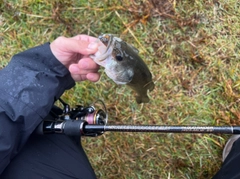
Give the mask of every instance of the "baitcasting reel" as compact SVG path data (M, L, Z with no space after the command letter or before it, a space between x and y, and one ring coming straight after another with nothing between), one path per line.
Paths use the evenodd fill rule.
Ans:
M77 105L76 108L71 109L70 106L61 99L58 100L63 104L64 108L63 107L63 112L60 117L60 119L64 120L68 120L72 119L77 120L83 120L87 122L89 124L96 124L103 125L107 124L107 110L105 105L103 101L102 100L98 100L96 101L91 105L87 107L81 106L82 105ZM99 109L95 109L97 108L93 105L98 105L100 104L104 109L105 110Z
M105 126L107 123L108 116L106 107L103 101L99 100L95 101L92 105L85 107L81 105L77 105L76 107L71 109L70 106L61 99L58 100L63 104L63 109L60 108L54 105L49 114L44 120L38 127L36 130L37 133L40 134L61 133L72 136L97 136L102 135L104 131L89 131L91 132L84 131L85 126L89 124L94 125L101 125ZM102 109L98 109L94 106L99 106L104 108Z

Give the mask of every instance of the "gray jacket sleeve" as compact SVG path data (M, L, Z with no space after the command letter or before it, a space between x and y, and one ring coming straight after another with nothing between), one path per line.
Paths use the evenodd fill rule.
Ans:
M0 175L11 160L22 148L31 134L44 117L46 117L50 110L55 100L61 96L66 89L69 89L75 85L74 81L71 76L68 70L55 58L50 49L49 43L36 47L15 55L7 66L0 71Z

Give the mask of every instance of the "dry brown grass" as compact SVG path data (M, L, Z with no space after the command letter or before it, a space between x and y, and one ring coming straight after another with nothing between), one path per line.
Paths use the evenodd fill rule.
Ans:
M240 116L239 106L240 88L240 65L239 61L240 35L240 3L234 0L224 1L159 0L127 1L74 1L60 0L46 1L23 0L25 1L1 1L0 20L0 41L1 45L0 54L1 67L5 66L12 55L18 52L53 39L60 35L69 36L83 33L95 36L101 33L109 33L116 34L139 49L141 55L153 73L156 88L150 94L152 100L149 104L139 105L135 103L133 92L124 86L117 86L103 74L101 80L95 84L88 82L81 83L64 95L64 99L73 104L83 103L88 104L98 98L104 99L109 111L109 122L113 124L157 124L162 125L166 124L173 125L238 125ZM102 136L97 138L83 138L82 142L92 164L99 178L109 179L114 178L177 178L181 179L210 178L216 173L221 165L221 151L228 136L223 135L191 134L166 134L106 133Z

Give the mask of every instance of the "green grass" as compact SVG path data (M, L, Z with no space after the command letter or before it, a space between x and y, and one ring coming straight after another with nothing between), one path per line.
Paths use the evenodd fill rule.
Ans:
M96 83L85 82L77 84L75 88L65 93L64 97L71 105L80 104L89 104L99 98L104 100L109 111L109 123L114 124L200 125L240 125L240 107L239 103L240 93L240 14L240 4L237 0L221 1L199 1L195 2L190 0L178 1L170 0L134 1L96 1L42 0L6 1L0 0L1 5L0 14L0 68L4 67L13 55L28 48L50 41L61 35L69 37L81 33L97 36L102 33L109 33L116 34L139 49L141 55L151 70L156 87L150 94L151 100L150 104L139 105L135 103L134 92L124 86L118 86L103 74L100 81ZM210 178L217 172L221 165L221 152L229 135L192 134L114 133L109 132L97 138L83 138L82 143L98 177L103 179L120 178L124 179L161 178L188 179L203 178Z

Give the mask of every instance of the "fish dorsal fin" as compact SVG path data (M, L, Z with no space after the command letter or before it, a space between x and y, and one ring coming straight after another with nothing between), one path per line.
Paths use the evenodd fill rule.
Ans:
M139 50L137 48L130 44L128 44L130 48L131 46L131 48L134 52L138 54L139 52Z

